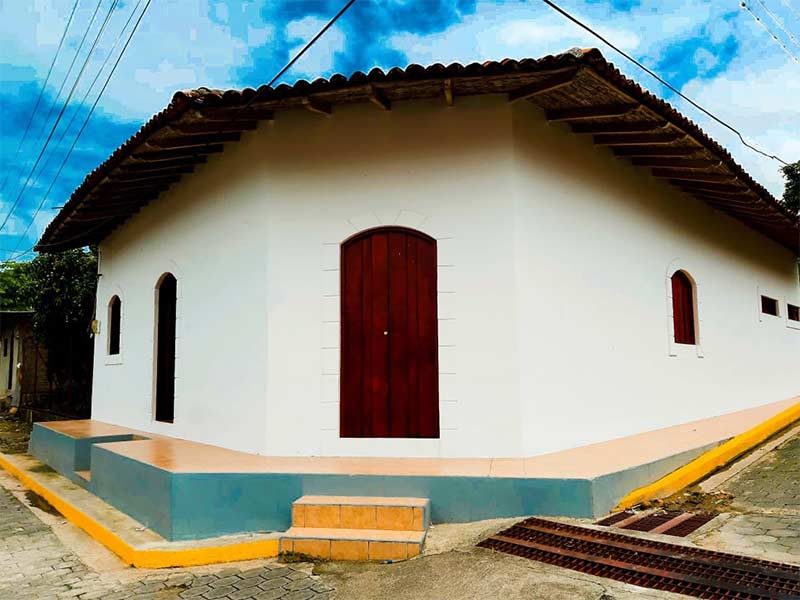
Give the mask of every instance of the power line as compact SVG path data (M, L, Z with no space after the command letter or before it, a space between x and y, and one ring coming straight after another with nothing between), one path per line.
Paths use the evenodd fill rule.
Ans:
M81 79L95 49L102 35L119 0L113 0L108 12L80 70L76 79L72 86L64 105L61 109L41 150L23 185L14 201L10 210L0 226L0 232L4 228L16 208L19 204L23 194L29 183L57 128Z
M795 9L789 1L790 0L781 0L782 4L793 14L796 20L800 21L800 13L796 10Z
M75 0L66 25L59 42L56 51L49 68L44 82L39 92L36 102L27 122L23 135L16 150L13 161L15 163L26 140L34 117L40 104L63 44L77 8L79 0ZM2 184L0 184L0 190L4 190L11 170L10 165L5 174Z
M13 252L15 252L35 221L73 151L105 90L104 85L93 104L69 149L63 158L59 167L25 229L19 238ZM56 144L56 149L58 148L80 112L103 71L110 60L130 23L141 5L143 0L139 0L118 34L103 63L98 70L92 82L83 97L80 104L73 113L69 123L63 130L60 138ZM51 160L55 156L54 152L41 171L45 171ZM107 79L106 85L113 73L113 68Z
M785 27L783 23L768 7L763 0L757 0L764 10L775 24L783 31L796 46L800 47L800 44L795 36Z
M657 80L666 87L716 122L728 129L737 135L741 143L752 150L763 156L777 161L785 165L789 164L779 157L775 155L767 153L748 143L740 132L735 128L712 113L684 94L679 90L650 69L612 43L600 34L554 3L550 0L541 0L546 4L557 12L595 37L603 42L619 54L644 71Z
M125 43L106 78L101 89L62 162L55 176L26 229L26 234L40 211L47 197L79 140L118 66L140 24L149 8L152 0L147 0L127 38ZM139 0L120 32L108 56L113 55L113 51L142 1ZM15 257L9 257L5 262L17 259L33 250L33 247L19 254ZM59 245L86 234L88 232L83 232L77 236L61 241ZM106 224L105 220L89 230L89 232ZM24 237L24 232L15 246L15 251ZM98 76L105 67L105 62L98 72ZM94 86L97 76L90 87Z
M800 65L800 61L786 46L769 28L763 20L757 16L747 4L746 2L741 2L741 6L745 9L768 34L784 51L789 57Z
M301 49L284 67L279 70L265 86L260 86L256 92L244 105L240 107L228 121L223 121L217 133L222 133L225 124L229 125L237 120L241 113L254 103L258 98L262 89L269 89L327 32L350 8L357 0L348 0L342 7ZM197 156L197 150L193 155Z

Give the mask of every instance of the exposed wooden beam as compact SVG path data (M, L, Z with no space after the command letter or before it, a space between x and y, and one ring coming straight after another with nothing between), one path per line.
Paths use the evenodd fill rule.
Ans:
M149 192L157 193L165 190L173 183L178 181L180 177L175 177L169 180L145 182L118 182L120 183L110 182L104 183L97 187L98 192L103 196L115 196L139 191L143 194Z
M236 132L224 132L218 133L191 135L181 135L165 137L155 140L148 140L147 145L156 148L170 149L177 148L183 148L202 147L210 144L223 143L240 140L240 133Z
M454 106L454 99L453 84L452 79L448 78L443 80L443 91L446 105L450 107Z
M191 166L207 162L207 155L199 155L197 156L188 156L184 158L169 159L160 161L156 163L148 161L135 161L131 160L127 161L118 167L119 172L132 172L149 171L166 170L174 167Z
M613 152L616 157L625 158L636 157L689 156L703 149L701 147L689 146L635 146L633 147L627 147L613 148Z
M67 222L85 223L108 220L115 217L122 216L127 213L108 213L100 215L94 216L89 216L85 217L81 216L73 215L67 218Z
M112 181L135 181L148 180L154 177L159 177L184 174L194 172L194 166L173 167L168 169L155 169L130 172L122 171L115 172L108 176L108 179Z
M209 107L199 112L206 121L221 121L226 122L231 119L254 120L258 121L265 120L274 120L274 110L256 106L251 106L246 108L238 107Z
M567 121L591 119L621 116L628 114L639 108L640 104L613 104L615 105L599 106L577 107L571 108L546 110L546 117L548 121Z
M719 173L713 172L705 173L707 172L682 171L678 169L666 168L653 168L652 173L655 177L671 179L677 179L685 181L691 181L707 183L728 183L736 181L736 176L732 174Z
M751 219L767 223L775 224L775 220L774 216L761 212L740 207L731 206L719 201L704 197L698 196L699 199L707 203L714 208L733 215L740 215L748 219Z
M381 90L372 85L369 85L366 92L368 100L383 110L387 111L391 110L391 103L389 100Z
M130 181L124 180L105 180L97 189L115 187L122 188L130 186L135 187L153 187L161 185L168 185L180 181L181 175L154 175Z
M308 110L315 113L326 115L326 116L332 114L332 108L330 103L310 97L303 97L302 102L303 106Z
M638 146L643 146L665 144L670 144L686 137L684 133L634 133L630 134L601 134L593 136L593 142L598 145L615 146L623 146L627 145Z
M183 123L178 123L170 125L168 129L179 133L188 134L211 134L229 132L239 132L256 129L258 125L258 121L238 119L238 120L221 122L209 121L202 121Z
M670 179L668 183L682 188L693 193L700 191L708 191L713 192L717 191L721 192L744 193L749 192L748 188L736 185L721 183L705 183L694 181L675 179Z
M760 198L751 196L751 190L743 190L739 193L731 193L721 192L709 189L704 189L682 186L682 191L690 194L701 195L721 201L750 206L762 205Z
M602 134L625 133L632 133L655 132L660 129L664 128L669 124L665 121L639 121L635 122L592 123L575 123L570 125L572 132L578 134Z
M558 89L568 85L573 81L577 70L574 70L550 76L541 81L518 88L509 92L508 97L509 102L515 102L532 98L540 94Z
M699 159L691 159L664 157L634 157L631 161L635 166L650 167L674 167L684 169L702 169L716 166L721 164L719 160Z
M212 144L207 146L200 146L191 150L182 149L156 150L145 148L134 153L133 158L143 161L153 162L156 161L163 161L177 159L189 158L194 154L210 154L222 152L225 147L221 144Z

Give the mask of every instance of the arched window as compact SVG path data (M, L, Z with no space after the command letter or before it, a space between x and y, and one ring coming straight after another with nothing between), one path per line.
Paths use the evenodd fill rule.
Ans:
M172 422L174 418L175 372L176 322L177 280L171 273L165 273L159 280L156 287L156 329L155 352L155 417L156 421Z
M108 320L109 324L108 331L108 355L120 355L121 321L121 299L115 294L109 302L108 309Z
M695 291L693 282L686 272L678 270L671 277L672 291L672 300L675 344L696 345Z

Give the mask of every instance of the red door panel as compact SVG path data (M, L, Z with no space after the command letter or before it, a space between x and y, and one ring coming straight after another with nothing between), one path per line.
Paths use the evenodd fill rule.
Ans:
M341 249L341 437L358 437L437 438L439 434L438 391L438 349L436 291L436 241L420 232L398 227L387 227L366 231L346 241Z

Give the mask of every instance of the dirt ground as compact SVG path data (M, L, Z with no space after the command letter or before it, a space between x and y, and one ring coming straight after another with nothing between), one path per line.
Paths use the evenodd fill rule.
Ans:
M14 416L0 415L0 452L7 454L17 454L27 452L31 429L31 425L18 419Z

